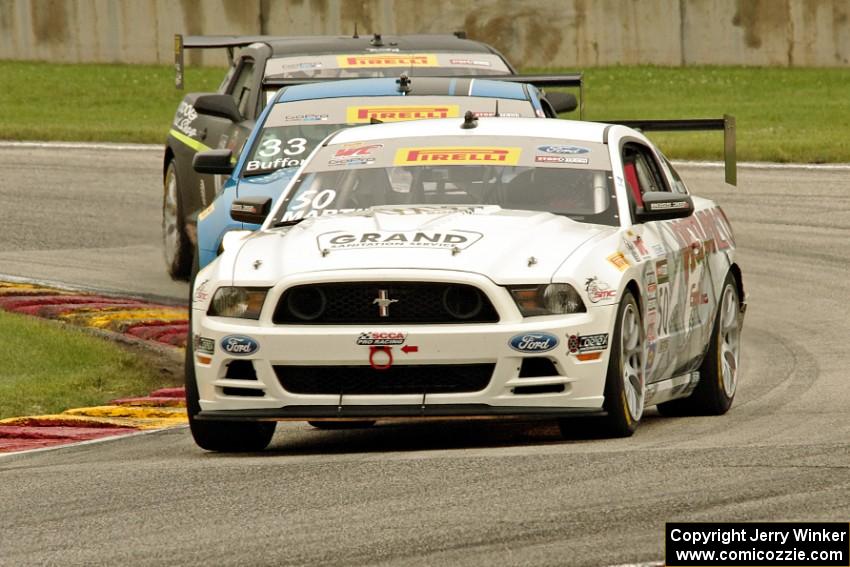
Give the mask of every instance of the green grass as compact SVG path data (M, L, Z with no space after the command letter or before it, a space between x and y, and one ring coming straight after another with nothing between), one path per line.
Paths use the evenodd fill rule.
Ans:
M0 75L3 79L0 94L0 139L164 143L177 106L185 93L174 88L174 72L172 67L143 65L71 64L0 61ZM220 68L188 68L185 78L188 87L195 91L216 91L226 71Z
M585 68L585 111L587 119L718 117L725 113L736 115L738 126L738 159L744 161L850 162L850 85L846 69L707 67L636 67ZM0 139L29 140L67 140L163 143L182 92L173 89L174 70L169 66L129 65L77 65L0 61L4 88L0 90ZM651 135L672 158L720 159L723 135L714 132L693 134L683 133ZM212 91L219 85L225 71L220 68L188 68L186 74L187 91Z
M119 397L147 394L157 388L177 385L142 358L106 340L88 335L71 327L65 328L35 318L0 311L0 334L3 338L3 355L0 367L0 418L55 413L71 408L99 405Z
M850 83L846 69L709 67L668 68L664 67L612 67L586 70L586 119L665 118L712 118L730 114L736 117L738 161L820 162L850 162ZM691 159L722 159L722 133L657 133L650 135L671 157Z

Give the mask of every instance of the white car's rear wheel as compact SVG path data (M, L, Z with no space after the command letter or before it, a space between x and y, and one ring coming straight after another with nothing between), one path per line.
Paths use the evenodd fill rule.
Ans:
M726 413L731 406L737 389L739 373L741 348L741 307L737 283L731 272L725 279L707 353L699 369L700 380L694 392L687 398L664 403L658 405L659 412L669 416L692 415L720 415Z

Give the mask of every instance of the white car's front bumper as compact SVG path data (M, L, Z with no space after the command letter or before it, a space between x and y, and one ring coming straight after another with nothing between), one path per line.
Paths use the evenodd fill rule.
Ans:
M194 313L193 334L197 342L201 336L207 345L215 344L212 354L195 351L195 368L201 407L200 419L290 419L508 415L563 415L601 411L610 344L604 349L590 349L595 359L581 361L575 348L570 353L570 336L608 335L608 343L616 306L590 308L588 313L522 319L505 289L483 279L471 282L487 293L502 318L498 323L389 325L275 325L267 308L259 321L212 317L197 309ZM513 338L530 333L554 335L558 344L546 352L521 352L510 346ZM453 393L426 393L427 387L408 387L404 393L394 393L393 380L407 381L414 373L427 383L430 373ZM404 343L377 349L357 343L363 332L388 332L404 334ZM489 375L472 392L468 386L451 387L456 365L475 365L475 372ZM226 337L247 337L259 347L254 352L234 354L222 347ZM360 384L361 393L351 393L351 387L323 386L323 379L345 382L349 375ZM542 357L551 362L535 369L526 362L525 376L520 377L524 359ZM272 290L267 301L276 302L281 295ZM391 354L391 368L377 371L373 366L387 366ZM362 388L382 391L378 393L362 393ZM299 387L290 387L296 374Z

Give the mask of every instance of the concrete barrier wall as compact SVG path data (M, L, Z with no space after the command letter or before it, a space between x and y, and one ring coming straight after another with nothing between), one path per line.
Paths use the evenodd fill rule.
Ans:
M525 67L579 67L639 63L665 65L719 64L799 66L846 66L850 60L850 0L430 0L133 0L0 0L0 58L73 62L171 63L173 34L271 34L275 35L352 34L356 22L360 33L442 33L464 29L470 37L490 43L506 54L513 63ZM193 54L188 57L188 64L224 64L222 53Z

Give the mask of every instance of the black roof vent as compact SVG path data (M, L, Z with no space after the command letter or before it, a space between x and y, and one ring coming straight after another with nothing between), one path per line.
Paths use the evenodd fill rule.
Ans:
M399 86L397 91L404 93L409 93L411 89L410 84L411 86L411 81L407 73L402 73L399 78L395 81Z
M473 112L468 110L464 116L464 121L460 128L465 129L472 129L478 127L478 119L473 113Z
M373 46L383 46L384 44L383 45L381 34L377 33L375 33L369 43Z

